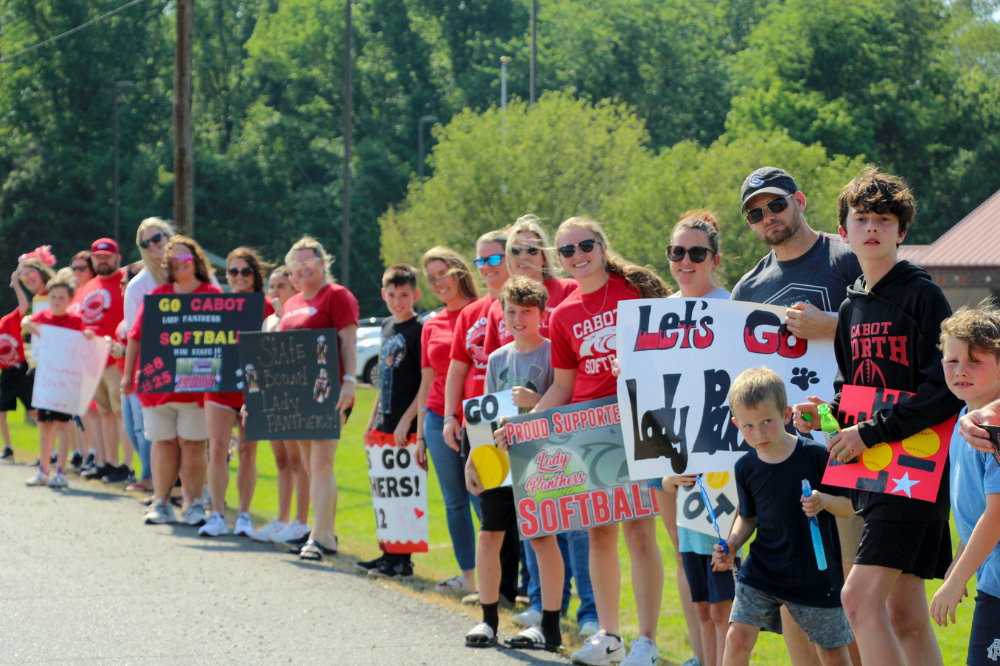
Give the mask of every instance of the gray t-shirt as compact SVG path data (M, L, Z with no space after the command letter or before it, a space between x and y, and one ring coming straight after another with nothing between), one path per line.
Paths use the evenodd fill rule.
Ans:
M731 300L730 299L730 292L726 291L723 287L718 287L700 298ZM670 296L669 298L682 298L680 290Z
M546 338L541 346L532 352L520 353L515 350L513 341L501 347L490 354L487 362L486 393L502 391L518 386L526 387L542 395L553 383L554 372L551 365L550 342Z
M804 255L789 261L779 261L772 250L749 272L742 277L732 292L731 300L761 303L787 307L799 302L811 304L825 312L836 313L841 303L846 299L847 289L863 273L856 256L847 244L838 237L821 232L818 241Z

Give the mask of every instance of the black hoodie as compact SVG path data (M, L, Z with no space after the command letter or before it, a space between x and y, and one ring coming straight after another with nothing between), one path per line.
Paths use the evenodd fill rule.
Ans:
M941 362L942 354L938 347L941 322L951 314L951 309L942 292L925 271L905 261L899 261L869 292L863 274L848 291L848 297L839 308L835 345L839 373L834 383L836 396L830 408L837 414L843 385L848 384L906 391L915 394L908 400L874 412L870 420L858 424L859 434L867 448L883 442L895 442L942 423L958 413L964 405L947 387ZM936 501L932 503L884 493L852 490L852 501L857 514L875 519L909 522L947 520L949 511L949 474L946 466Z

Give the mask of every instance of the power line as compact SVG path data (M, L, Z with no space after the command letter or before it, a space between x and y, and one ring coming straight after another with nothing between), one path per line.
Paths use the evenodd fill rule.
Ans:
M68 36L86 28L147 0L131 0L130 2L116 9L61 34L46 40L14 54L7 56L0 57L0 63L4 63L9 62L20 56L52 43L64 37Z

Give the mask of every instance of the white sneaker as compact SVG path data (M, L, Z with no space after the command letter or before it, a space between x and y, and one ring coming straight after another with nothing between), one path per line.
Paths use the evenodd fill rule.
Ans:
M185 511L183 515L183 522L188 525L193 526L199 526L205 524L207 518L207 514L204 503L200 498L192 502Z
M459 593L469 592L471 585L468 579L464 575L459 575L448 579L437 582L435 586L435 591L442 593Z
M702 666L697 656L695 656L684 662L682 666Z
M148 512L144 517L144 524L168 524L177 522L176 516L172 505L162 500L158 500L152 504Z
M542 613L540 611L532 609L527 609L529 610L513 615L512 619L515 624L525 627L530 627L540 625L542 617Z
M234 536L249 536L255 531L249 513L242 512L237 515L233 532Z
M271 541L277 543L288 543L299 540L310 534L311 530L308 525L305 525L297 521L292 521L282 530L276 533L271 537Z
M587 666L610 666L610 664L621 662L626 657L626 651L624 643L620 638L609 635L602 629L586 641L581 649L571 654L572 663Z
M256 541L263 542L271 542L273 536L285 529L289 523L273 520L259 530L250 533L250 538Z
M599 622L591 620L584 623L580 628L578 635L582 637L587 637L592 636L600 630ZM687 666L700 666L700 664L695 664L693 665L684 665Z
M68 483L65 475L61 472L57 471L48 481L47 486L51 488L64 488L68 487Z
M199 536L216 537L226 535L230 533L224 517L220 512L213 512L206 522L198 531ZM188 514L185 514L185 521L186 523Z
M40 469L36 473L36 474L26 480L25 483L28 486L46 486L49 480L49 475Z
M621 666L656 666L658 662L658 649L654 642L645 636L641 636L631 644L631 648L627 657L621 662Z

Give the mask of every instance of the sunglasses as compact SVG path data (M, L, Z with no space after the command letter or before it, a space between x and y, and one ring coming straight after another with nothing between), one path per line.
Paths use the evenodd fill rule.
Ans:
M523 247L519 246L512 246L510 251L513 256L520 256L521 253L524 252L531 256L536 256L541 252L540 248L532 246L527 246Z
M170 263L174 265L185 263L191 263L193 259L193 254L188 253L181 254L175 255L170 258Z
M791 195L775 197L763 206L751 209L747 211L745 217L749 224L753 225L762 221L764 217L764 207L774 214L782 213L788 206L788 199Z
M84 265L82 266L72 266L72 271L81 273L86 271L88 270L88 266Z
M666 255L669 260L673 262L679 262L684 260L685 254L689 256L691 262L696 263L701 263L706 260L708 253L713 251L709 248L698 246L687 248L680 246L671 245L666 248Z
M292 260L294 261L287 262L287 267L293 272L297 271L301 268L306 264L309 264L315 266L322 263L322 257L316 257L302 261Z
M585 254L592 252L595 246L599 241L596 239L588 239L576 244L569 244L558 247L558 251L564 258L570 258L574 256L577 247Z
M244 277L249 277L253 275L253 270L249 267L238 268L234 267L231 267L227 269L228 274L233 277L240 275Z
M142 249L146 249L152 245L159 244L163 241L164 237L163 233L157 233L146 240L140 240L139 245Z
M475 266L480 269L485 267L487 264L491 267L496 267L500 265L504 258L504 254L494 254L487 257L481 258L476 258L474 262Z

